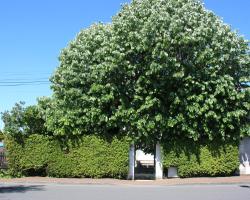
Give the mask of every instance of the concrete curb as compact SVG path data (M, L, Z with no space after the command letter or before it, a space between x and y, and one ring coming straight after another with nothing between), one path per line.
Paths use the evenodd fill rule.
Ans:
M0 179L0 184L47 184L70 185L101 185L124 186L170 186L201 185L219 185L242 184L250 184L250 176L243 176L239 177L228 177L206 178L198 178L174 179L152 180L140 180L132 181L128 180L106 179L97 179L75 178L77 179L71 178L58 178L38 177L15 178L13 179Z

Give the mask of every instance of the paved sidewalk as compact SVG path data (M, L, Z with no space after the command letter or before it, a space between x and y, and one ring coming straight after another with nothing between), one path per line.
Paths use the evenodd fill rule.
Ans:
M250 184L250 176L236 176L232 177L226 177L204 178L188 178L182 179L178 178L174 179L154 180L140 180L132 181L128 180L106 179L98 179L76 178L60 178L38 177L28 177L22 178L4 179L0 179L0 184L5 184L14 183L21 184L19 183L26 184L24 183L31 184L56 184L89 185L126 185L164 185L168 186L177 185L189 185L212 184Z

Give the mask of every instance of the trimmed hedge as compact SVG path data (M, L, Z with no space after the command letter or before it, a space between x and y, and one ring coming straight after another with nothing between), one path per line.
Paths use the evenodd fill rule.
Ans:
M163 163L164 169L172 166L178 168L178 175L181 177L190 177L213 176L226 176L233 175L239 167L239 161L238 157L239 153L238 144L233 142L230 143L214 142L210 144L201 144L196 142L188 141L172 143L164 146L164 159Z
M125 138L121 140L114 138L110 141L104 140L95 136L84 136L77 146L68 142L68 150L64 151L61 147L59 142L47 136L37 135L32 135L20 142L18 142L11 138L8 139L6 145L8 153L8 165L12 175L24 175L28 176L35 175L40 175L56 177L92 177L99 178L103 177L122 178L126 177L128 170L128 158L129 140Z
M7 156L8 166L10 172L13 176L28 175L26 176L35 175L47 175L48 166L55 157L56 154L59 155L61 154L60 146L54 141L49 138L50 137L39 135L31 135L27 138L19 138L18 140L11 137L5 138L7 152Z
M128 153L130 141L126 138L119 140L116 137L109 141L93 136L86 136L82 138L78 145L69 142L67 151L61 148L60 142L47 136L37 135L31 135L28 137L18 141L11 138L6 139L6 146L8 153L7 157L10 174L14 176L18 176L22 175L29 176L37 175L41 176L62 177L89 177L100 178L104 177L117 178L126 178L128 171ZM229 143L225 144L221 143L203 144L197 143L190 141L175 142L163 145L164 153L163 165L165 169L171 166L178 167L178 173L180 177L213 176L225 176L232 175L238 169L239 163L238 154L239 156L238 143Z

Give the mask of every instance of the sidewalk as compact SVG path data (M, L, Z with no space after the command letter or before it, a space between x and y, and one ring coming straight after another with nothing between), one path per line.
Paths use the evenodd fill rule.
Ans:
M250 184L250 176L237 176L233 177L226 177L204 178L192 178L178 179L180 178L174 179L166 179L154 181L154 180L148 181L150 180L140 180L132 181L128 180L106 179L99 179L77 178L60 178L38 177L27 177L23 178L5 179L0 179L0 185L3 184L13 184L11 183L18 184L53 184L82 185L93 185L91 184L98 185L122 185L126 186L133 185L160 185L164 186L185 185L189 185L212 184Z

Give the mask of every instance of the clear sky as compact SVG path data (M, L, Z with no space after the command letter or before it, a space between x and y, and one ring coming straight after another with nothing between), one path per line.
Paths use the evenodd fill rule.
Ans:
M35 0L1 0L0 3L0 96L0 112L11 109L15 102L21 101L25 101L26 105L35 104L38 97L51 95L49 78L58 65L58 57L62 48L64 48L75 36L80 30L88 27L95 22L110 22L113 15L118 12L122 3L130 2L130 0ZM204 0L205 5L208 9L213 11L218 15L223 18L224 22L229 24L247 39L250 39L250 0ZM2 124L0 120L0 128L2 128Z

